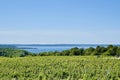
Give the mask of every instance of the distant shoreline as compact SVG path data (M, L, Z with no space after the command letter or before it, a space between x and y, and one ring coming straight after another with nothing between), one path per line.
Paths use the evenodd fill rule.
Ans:
M87 46L106 46L111 45L120 46L120 44L0 44L0 46L12 46L10 45L15 46L84 46L82 45Z

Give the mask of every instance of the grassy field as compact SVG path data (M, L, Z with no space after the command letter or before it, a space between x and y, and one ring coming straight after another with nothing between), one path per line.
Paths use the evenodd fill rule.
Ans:
M99 58L86 56L87 57L67 56L40 56L42 57L36 56L38 57L24 57L10 58L0 57L0 80L120 80L120 59L119 59L108 57Z

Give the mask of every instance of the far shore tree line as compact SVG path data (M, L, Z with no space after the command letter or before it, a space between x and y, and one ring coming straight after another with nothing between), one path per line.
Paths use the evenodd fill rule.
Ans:
M83 48L77 48L77 47L69 49L70 50L64 50L61 52L56 52L58 51L52 52L43 52L38 54L38 55L43 56L83 56L94 55L92 56L97 55L101 55L105 56L103 55L108 56L118 56L119 58L120 54L120 46L116 46L110 45L106 47L100 46L95 47L97 48L90 47L85 49Z
M83 48L79 48L75 47L68 50L64 50L60 52L56 51L52 52L42 52L38 54L28 52L28 51L16 49L10 48L0 48L0 56L9 57L17 57L32 56L90 56L88 55L99 56L101 55L106 56L113 56L120 57L120 46L116 46L110 45L106 47L100 46L95 47L97 48L90 47L85 49Z

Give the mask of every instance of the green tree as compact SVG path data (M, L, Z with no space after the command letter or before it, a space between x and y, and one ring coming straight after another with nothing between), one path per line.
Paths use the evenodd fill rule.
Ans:
M97 46L95 50L92 54L93 55L100 55L107 51L107 48L103 47Z
M120 56L120 47L118 47L117 50L116 54L119 58Z
M70 55L70 51L69 50L65 50L61 52L64 54L61 55L69 56Z
M75 47L76 48L71 48L70 51L70 55L80 55L80 51L79 48Z
M92 47L88 48L84 50L84 55L90 55L96 50Z
M117 53L117 48L119 47L115 46L109 45L106 52L105 51L104 55L115 56Z

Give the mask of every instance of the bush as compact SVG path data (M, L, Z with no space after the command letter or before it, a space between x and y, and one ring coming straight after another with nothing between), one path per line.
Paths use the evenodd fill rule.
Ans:
M7 48L0 48L0 56L11 57L23 57L29 55L31 55L31 53L27 52L27 51L15 49Z

